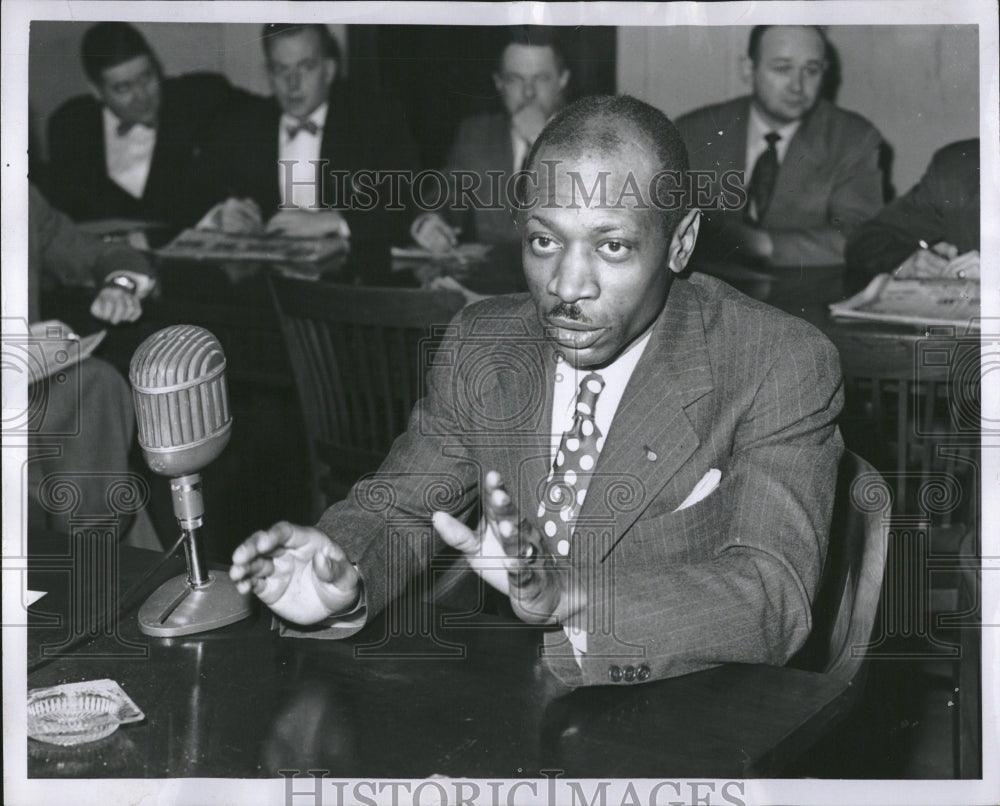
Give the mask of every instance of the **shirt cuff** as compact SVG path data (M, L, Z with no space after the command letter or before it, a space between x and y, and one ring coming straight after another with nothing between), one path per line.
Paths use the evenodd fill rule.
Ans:
M141 300L146 298L156 286L156 279L148 275L137 272L122 270L114 270L106 276L104 282L106 283L118 276L123 276L127 277L135 283L136 287L135 296Z

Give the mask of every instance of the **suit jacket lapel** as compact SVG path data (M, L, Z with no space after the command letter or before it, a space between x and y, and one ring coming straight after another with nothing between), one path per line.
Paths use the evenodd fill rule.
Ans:
M699 438L684 409L714 388L700 307L691 286L685 281L675 279L663 311L655 324L651 338L630 380L610 428L580 515L580 520L613 520L612 546L617 543L656 495L678 471L699 445Z

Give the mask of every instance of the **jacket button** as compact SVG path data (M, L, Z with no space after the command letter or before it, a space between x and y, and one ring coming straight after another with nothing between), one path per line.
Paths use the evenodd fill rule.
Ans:
M624 667L623 674L625 681L630 682L634 681L636 677L636 670L632 665L628 665Z
M650 678L651 674L649 667L645 664L641 664L637 669L636 674L636 679L641 682L646 680Z
M609 669L609 676L612 681L618 683L622 678L622 670L616 665L612 665Z

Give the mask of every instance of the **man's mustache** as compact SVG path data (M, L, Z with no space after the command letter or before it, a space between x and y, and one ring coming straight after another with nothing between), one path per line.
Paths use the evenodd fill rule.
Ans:
M550 310L548 317L557 318L586 323L588 322L582 311L577 304L560 302Z

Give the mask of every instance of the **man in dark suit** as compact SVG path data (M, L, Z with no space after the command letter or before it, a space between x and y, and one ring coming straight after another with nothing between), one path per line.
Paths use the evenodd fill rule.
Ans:
M201 73L165 79L158 59L140 32L124 22L101 22L88 29L83 38L81 52L83 67L95 97L83 96L69 100L55 111L49 121L50 188L53 203L77 221L118 217L163 222L179 227L195 223L212 199L202 159L220 116L224 115L235 91L220 75Z
M953 143L938 150L920 181L904 195L897 199L856 230L848 242L845 254L848 270L854 283L862 285L878 274L893 271L899 277L975 276L979 273L980 221L980 186L979 139L972 139Z
M564 109L543 131L529 155L529 169L554 160L528 187L518 218L529 294L493 298L460 312L427 376L428 392L377 474L325 512L315 529L283 523L256 533L235 550L230 574L241 591L253 591L281 617L312 628L304 634L331 638L355 631L397 596L411 573L431 562L431 526L482 578L508 595L514 610L526 622L548 625L544 655L552 671L568 684L630 683L677 675L726 661L783 664L802 644L811 628L811 607L826 549L836 468L842 444L834 421L842 405L839 361L834 347L810 325L745 297L712 277L681 277L698 237L699 213L654 180L663 171L684 174L688 159L678 132L659 111L631 97L588 97ZM582 204L577 182L605 187ZM480 501L484 518L475 529L465 523Z
M693 169L710 172L710 180L695 202L705 213L705 233L697 257L761 266L806 268L842 264L844 245L852 230L882 207L881 178L877 161L881 135L862 116L840 109L819 96L828 61L825 34L812 26L758 26L753 29L743 67L744 79L752 85L752 95L698 109L678 118L677 126L687 145Z
M487 243L517 243L519 236L510 207L510 179L521 168L533 142L551 116L563 106L570 73L558 40L545 27L524 26L514 28L500 56L493 78L505 111L474 116L463 120L446 161L444 172L449 184L449 201L442 215L428 212L414 220L411 232L418 244L434 251L445 252L454 246L460 233L466 240Z
M262 38L273 98L249 98L226 122L212 160L218 175L216 183L228 197L205 217L203 224L231 232L267 231L305 237L337 236L361 238L376 237L405 240L412 216L407 183L375 175L379 172L414 171L418 158L404 118L395 107L370 96L362 98L337 80L340 67L339 47L325 25L293 24L270 24L263 27Z

